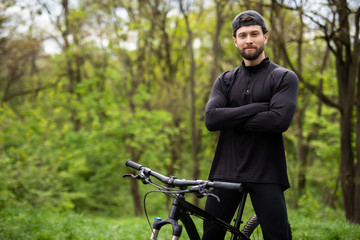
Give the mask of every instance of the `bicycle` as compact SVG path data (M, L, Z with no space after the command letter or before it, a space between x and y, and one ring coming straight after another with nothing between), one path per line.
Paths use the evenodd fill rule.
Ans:
M248 194L242 183L217 182L213 182L202 180L194 180L178 179L173 176L167 177L161 174L128 159L125 165L138 171L137 175L131 174L126 174L122 177L130 177L141 180L143 184L149 184L159 189L163 193L173 198L173 201L168 218L164 220L156 217L152 227L148 218L149 225L153 229L149 240L156 240L160 230L164 225L170 224L173 230L172 235L172 240L177 240L180 238L182 231L182 225L179 224L179 220L182 222L188 235L191 240L200 240L200 237L196 227L190 215L192 215L204 220L209 220L231 233L231 240L249 240L252 233L259 224L259 222L255 214L248 220L241 231L239 229L242 223L242 218L246 200ZM186 201L185 196L186 193L194 193L197 197L210 196L220 199L215 195L210 192L215 188L233 191L244 192L234 221L234 225L225 222L218 218L211 215L202 209ZM167 186L155 183L150 179L150 176L154 177L167 185Z

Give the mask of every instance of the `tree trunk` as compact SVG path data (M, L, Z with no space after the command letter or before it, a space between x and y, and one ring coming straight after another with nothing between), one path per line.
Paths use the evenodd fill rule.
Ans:
M357 109L357 117L356 132L357 140L356 138L357 154L357 162L355 168L355 185L354 208L354 222L360 224L360 107L358 103ZM360 88L360 80L358 80L358 84ZM358 102L360 101L360 96L358 96Z
M340 176L342 188L345 211L346 218L351 221L355 220L354 219L354 161L354 157L351 144L351 112L345 111L346 113L342 114L340 123L341 133L341 153L340 172Z
M355 190L354 197L354 222L360 224L360 66L359 57L358 53L360 52L360 41L359 37L360 29L360 6L356 14L355 21L356 30L355 35L354 47L353 60L354 64L356 64L357 68L357 82L357 94L355 106L356 106L356 143L357 161L355 167L355 180L354 182L355 186L354 192Z
M131 178L131 194L133 199L134 205L134 207L135 215L138 216L142 215L142 207L140 199L141 199L140 197L138 184L138 180L136 179Z
M306 184L306 179L307 159L309 148L304 139L303 134L303 125L304 111L298 109L294 116L293 122L294 121L297 140L296 148L297 150L297 160L300 161L300 166L298 174L297 173L298 179L298 189L297 193L298 197L301 196L305 188Z
M193 179L200 179L200 162L201 140L201 127L200 129L197 123L196 108L196 100L197 98L195 92L195 68L196 68L193 49L193 41L192 32L189 23L188 16L181 0L180 2L180 9L184 17L186 25L188 39L187 40L187 47L189 52L190 64L190 73L189 77L190 87L190 119L191 125L190 129L191 133L191 154L193 161L194 165L193 169ZM195 198L194 205L198 205L199 201L198 198Z
M210 76L208 84L209 84L206 89L206 94L204 94L205 98L204 101L206 105L206 103L210 94L211 88L217 75L221 72L219 64L219 60L221 48L220 42L219 38L220 38L221 29L223 28L225 18L224 14L224 10L227 3L226 1L218 0L216 2L216 17L215 34L213 38L212 52L213 62L211 69Z
M360 6L356 12L355 21L355 28L356 30L355 34L354 47L353 60L354 66L357 66L356 70L357 72L357 86L356 115L357 113L356 122L356 146L357 158L357 162L355 166L355 181L354 212L354 222L360 225L360 65L359 61L360 43L359 35L360 31Z
M354 156L352 146L352 135L353 131L352 126L353 126L352 122L354 99L355 80L352 73L354 67L351 61L342 62L339 58L342 56L338 56L336 65L339 85L339 101L341 108L341 115L340 124L341 136L340 143L341 151L340 174L341 183L343 194L346 218L350 221L354 220L354 193L355 188L354 181L355 174L354 169Z
M341 183L342 187L346 218L350 221L354 222L355 198L355 173L354 168L355 161L352 146L352 135L353 131L352 126L353 109L355 97L355 92L356 72L358 65L358 52L359 50L358 41L355 41L355 47L352 52L349 22L349 11L346 0L339 0L336 4L340 25L342 26L339 31L339 40L335 39L337 50L336 66L339 90L339 102L342 107L340 124L341 134L341 152L340 175Z
M77 67L76 72L73 67L73 62L69 52L70 48L70 44L68 39L70 31L69 16L69 11L68 0L62 0L62 5L64 12L65 30L62 31L62 38L63 36L64 44L63 49L65 53L66 62L67 74L69 81L68 90L70 94L74 94L75 90L76 83L78 82L80 77L79 72L80 72L79 65L77 65L78 69ZM71 103L72 99L69 99L70 104L69 102L70 107L71 117L70 117L73 124L73 127L74 131L79 131L81 127L81 123L76 110L75 108L74 110ZM77 99L79 99L79 96L77 96Z

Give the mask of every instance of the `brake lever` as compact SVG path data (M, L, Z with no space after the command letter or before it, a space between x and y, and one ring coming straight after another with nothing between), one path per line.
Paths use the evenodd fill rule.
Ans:
M212 188L208 189L205 188L205 185L199 185L190 188L189 191L194 192L195 195L199 198L201 198L205 196L213 197L219 202L220 202L220 198L216 195L212 193L211 194Z
M139 176L138 175L130 174L125 174L124 173L123 178L130 177L135 179L139 179Z
M221 202L219 197L216 195L212 193L205 193L204 196L208 196L213 197L220 203Z
M142 170L141 169L137 175L131 174L125 174L124 173L123 178L128 177L130 177L134 179L139 179L141 180L143 184L148 184L152 183L151 178L150 180L149 174L145 172Z

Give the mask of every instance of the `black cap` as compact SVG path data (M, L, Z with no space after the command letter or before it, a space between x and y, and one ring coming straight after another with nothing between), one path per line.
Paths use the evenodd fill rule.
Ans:
M254 25L258 25L265 28L266 29L265 21L264 20L262 16L257 12L252 10L247 10L237 15L233 20L232 24L233 32L234 37L236 33L236 32L240 27L245 26Z

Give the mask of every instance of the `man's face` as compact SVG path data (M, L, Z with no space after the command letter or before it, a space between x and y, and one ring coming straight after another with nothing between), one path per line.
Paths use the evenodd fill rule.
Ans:
M257 25L252 25L248 26L244 26L240 28L236 31L236 37L233 37L233 40L240 53L243 58L251 61L254 60L258 59L260 55L264 52L264 46L267 42L268 38L268 33L264 34L263 34L261 26Z

